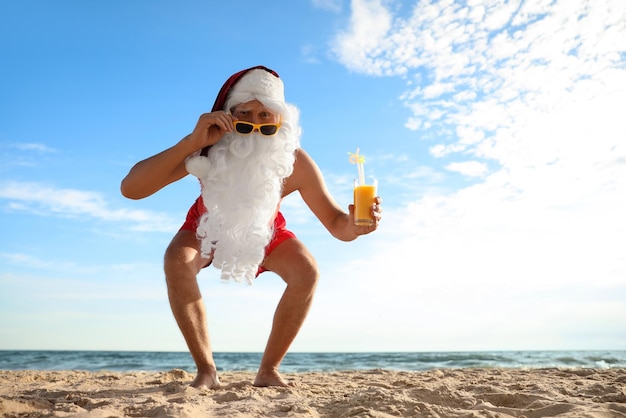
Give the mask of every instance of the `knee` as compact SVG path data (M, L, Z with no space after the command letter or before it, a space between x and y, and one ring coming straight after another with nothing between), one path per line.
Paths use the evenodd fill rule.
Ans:
M191 280L195 280L198 271L194 257L190 252L189 248L178 245L174 240L165 251L163 265L165 276L168 287L182 283Z
M319 269L316 261L312 255L304 245L298 239L289 239L277 246L266 259L264 263L264 267L280 276L291 289L296 289L311 293L315 290L319 277Z
M166 250L164 256L163 263L163 267L166 278L167 279L175 275L179 272L181 268L184 268L184 263L181 258L180 250L176 248L173 248L171 243Z
M289 286L296 287L313 292L316 288L320 275L318 266L314 258L310 256L305 258L298 263L289 271L284 279Z

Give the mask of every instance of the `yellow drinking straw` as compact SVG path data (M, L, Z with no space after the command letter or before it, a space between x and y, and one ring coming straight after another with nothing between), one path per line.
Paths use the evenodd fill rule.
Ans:
M365 184L364 168L364 164L365 160L364 156L358 154L360 150L361 149L357 148L356 153L352 153L348 152L349 156L349 162L353 164L357 164L357 167L359 179L359 184Z

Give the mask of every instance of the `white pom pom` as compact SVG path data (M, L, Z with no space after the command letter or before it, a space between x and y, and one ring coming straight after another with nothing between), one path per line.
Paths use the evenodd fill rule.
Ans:
M200 179L204 178L208 176L210 164L208 158L200 155L196 155L189 158L186 162L186 168L189 173Z

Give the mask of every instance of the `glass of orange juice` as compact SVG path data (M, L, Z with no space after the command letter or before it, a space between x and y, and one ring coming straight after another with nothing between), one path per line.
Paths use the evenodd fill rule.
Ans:
M374 200L377 194L377 187L378 183L377 179L372 179L368 184L367 180L362 182L360 179L355 179L354 184L354 224L360 226L368 226L373 224L374 220L371 211L371 207L375 202Z

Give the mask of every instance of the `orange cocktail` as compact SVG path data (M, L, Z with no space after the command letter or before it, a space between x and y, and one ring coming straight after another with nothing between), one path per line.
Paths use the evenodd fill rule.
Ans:
M372 184L360 184L359 180L355 180L354 193L354 221L355 225L364 226L372 225L374 223L374 219L372 215L372 206L375 202L375 198L377 191L377 181L373 180Z

